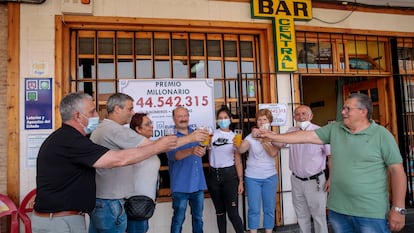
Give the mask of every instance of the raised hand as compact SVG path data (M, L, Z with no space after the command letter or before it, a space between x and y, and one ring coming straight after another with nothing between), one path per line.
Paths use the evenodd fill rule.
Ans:
M196 130L191 133L192 141L195 141L200 142L205 141L208 136L209 138L209 131L205 129L198 129Z
M157 146L164 152L172 150L176 148L177 146L177 136L164 136L155 141L156 146Z
M200 146L196 146L194 147L193 148L193 154L198 156L201 157L205 155L206 153L206 147Z

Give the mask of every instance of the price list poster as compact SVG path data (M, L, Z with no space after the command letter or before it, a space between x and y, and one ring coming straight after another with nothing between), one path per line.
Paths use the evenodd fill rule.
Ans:
M215 128L214 87L214 80L210 79L196 79L190 80L186 79L150 80L119 80L119 86L120 92L130 95L134 100L134 112L148 113L154 124L154 139L164 135L164 129L174 127L174 123L172 119L172 112L176 107L181 106L187 108L190 116L189 123L189 127L204 126L210 126Z
M31 131L52 129L52 78L25 78L25 117L25 130ZM31 133L26 136L26 167L35 167L36 160L38 151L42 143L46 138L49 135L45 133Z

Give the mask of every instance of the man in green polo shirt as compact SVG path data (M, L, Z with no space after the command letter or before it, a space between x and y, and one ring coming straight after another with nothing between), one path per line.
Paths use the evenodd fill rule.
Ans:
M356 93L350 95L345 102L342 109L343 121L334 123L312 131L299 131L283 134L276 134L255 129L254 136L268 138L275 142L290 143L300 143L331 144L331 184L328 199L329 219L335 233L356 232L365 232L388 233L392 231L400 231L405 225L405 209L406 177L402 163L402 158L395 140L390 132L382 126L378 125L371 119L373 108L371 99L365 94ZM387 170L389 172L392 192L391 207L389 201Z

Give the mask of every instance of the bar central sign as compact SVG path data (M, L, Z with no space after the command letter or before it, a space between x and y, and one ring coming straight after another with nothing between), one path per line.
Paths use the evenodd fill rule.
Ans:
M312 20L312 11L311 0L251 0L252 17L263 18L269 18L273 21L276 42L277 70L280 71L297 71L297 59L296 42L294 26L294 20Z

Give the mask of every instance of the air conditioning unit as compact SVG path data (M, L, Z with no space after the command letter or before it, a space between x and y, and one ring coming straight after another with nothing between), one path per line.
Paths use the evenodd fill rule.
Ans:
M93 0L83 1L85 0L61 0L61 10L62 14L67 14L86 15L93 15ZM87 2L85 3L82 2Z

